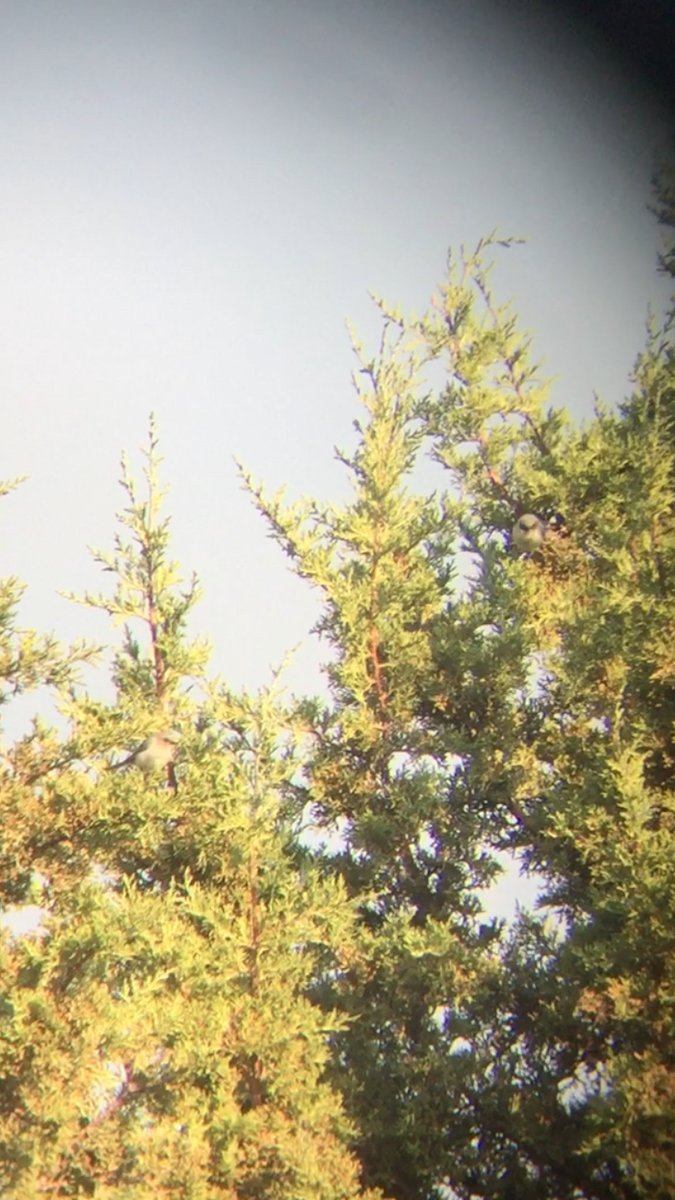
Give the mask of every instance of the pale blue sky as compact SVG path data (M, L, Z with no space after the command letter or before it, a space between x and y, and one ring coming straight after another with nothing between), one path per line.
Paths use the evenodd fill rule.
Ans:
M194 626L215 640L215 666L236 685L259 686L289 647L305 636L316 614L316 600L294 579L238 486L231 456L236 453L272 486L334 498L344 493L344 474L331 455L334 443L349 444L354 407L346 316L374 343L377 328L366 292L371 289L409 308L423 307L443 271L447 246L473 242L496 225L531 240L502 259L494 282L501 297L513 296L549 372L560 377L552 398L583 415L596 388L611 402L621 398L635 354L642 344L647 302L665 294L653 271L659 234L646 209L654 150L665 142L667 119L596 42L544 8L462 0L443 5L410 0L189 0L59 0L0 0L0 385L3 409L0 477L30 473L30 482L0 504L1 569L29 582L22 620L67 637L107 637L105 620L74 609L54 593L107 584L86 555L86 544L111 547L121 448L137 463L151 408L159 419L178 558L200 575L207 592ZM319 654L310 644L290 675L295 686L315 687Z

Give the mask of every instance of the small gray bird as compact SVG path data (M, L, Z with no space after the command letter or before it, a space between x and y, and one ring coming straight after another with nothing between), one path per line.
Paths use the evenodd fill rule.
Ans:
M136 749L132 754L122 761L113 765L112 769L116 770L129 766L136 766L146 775L167 767L171 768L176 752L176 748L181 736L173 730L164 730L159 732L150 734Z
M546 524L536 514L527 513L518 518L513 528L512 535L514 543L519 550L530 554L541 548L547 533Z

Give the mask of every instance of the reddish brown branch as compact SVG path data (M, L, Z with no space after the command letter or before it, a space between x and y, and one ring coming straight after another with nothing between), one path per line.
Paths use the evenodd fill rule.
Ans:
M250 970L251 994L256 997L259 992L260 917L260 902L258 886L258 877L259 873L257 851L253 845L249 857L249 894L250 928L251 966ZM258 1056L254 1054L250 1082L251 1102L254 1107L258 1107L264 1102L264 1091L262 1083L262 1074L263 1070L262 1061Z
M158 699L162 698L164 678L164 665L163 656L159 644L158 629L153 580L153 565L151 553L149 549L145 555L148 575L147 592L148 618L153 656L156 692Z
M381 709L386 713L388 706L388 695L384 679L384 665L380 658L380 639L378 629L372 625L367 637L367 643L372 669L372 675L375 689Z
M478 441L479 455L491 484L498 493L509 505L515 514L518 510L518 503L512 498L499 475L489 462L487 458L486 448L484 435L481 433L478 437Z

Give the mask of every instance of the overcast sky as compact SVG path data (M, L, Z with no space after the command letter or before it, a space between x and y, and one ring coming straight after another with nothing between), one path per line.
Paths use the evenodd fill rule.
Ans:
M351 358L344 320L350 317L374 348L377 328L368 289L410 308L423 308L444 270L447 246L473 242L496 226L530 240L501 258L494 282L501 298L512 295L549 373L560 377L552 398L580 416L590 411L594 389L616 403L643 338L647 304L665 295L653 268L659 233L646 208L655 150L666 145L667 115L590 30L573 25L555 5L508 5L479 0L246 0L0 0L0 478L29 473L30 481L0 504L2 574L16 574L30 585L20 619L69 639L108 637L106 619L72 607L56 591L106 587L85 546L111 547L122 448L137 467L151 409L159 420L177 556L207 589L193 627L215 642L214 666L236 685L258 687L317 617L317 601L291 573L237 483L233 453L272 486L329 499L344 495L344 471L333 459L333 444L349 444L356 404L349 382ZM296 688L315 688L321 652L310 641L289 676Z
M627 373L642 342L647 303L663 294L653 268L659 235L646 209L654 151L665 142L666 116L592 35L555 12L476 0L434 3L381 0L156 0L20 0L0 7L0 383L3 410L0 477L29 473L30 481L0 505L3 569L30 584L22 619L66 636L107 637L105 618L85 615L55 595L56 588L82 590L105 582L90 562L85 545L111 545L121 449L138 462L151 408L159 419L178 558L202 577L207 595L195 622L216 644L215 665L237 685L257 686L313 621L316 601L291 575L236 482L233 452L272 485L331 498L343 494L345 480L331 447L349 442L355 408L346 317L374 344L377 330L368 289L419 310L442 275L448 246L473 242L494 227L530 238L527 245L503 256L494 281L501 297L513 296L549 372L559 377L552 399L588 413L594 388L613 403L625 393ZM294 670L294 683L314 687L317 649L307 648Z

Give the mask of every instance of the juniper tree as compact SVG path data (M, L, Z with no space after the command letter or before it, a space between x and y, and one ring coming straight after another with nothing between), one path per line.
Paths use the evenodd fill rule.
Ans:
M502 638L487 636L499 608L493 596L480 603L478 584L469 602L463 594L456 563L457 546L470 527L471 515L461 497L414 496L405 484L423 442L421 358L396 312L387 312L379 357L370 362L359 348L354 382L367 416L355 424L358 441L355 453L337 452L353 482L354 498L342 511L308 502L290 506L247 479L257 504L299 574L321 590L326 602L318 628L334 654L326 669L331 692L330 704L304 702L301 708L314 749L304 771L304 798L322 827L340 832L341 849L324 856L325 869L338 874L361 907L361 956L348 977L317 990L317 999L341 1003L351 1022L334 1040L334 1072L360 1131L358 1150L368 1178L399 1198L438 1195L448 1168L447 1144L471 1145L476 1126L462 1090L472 1077L469 1063L449 1050L466 1032L467 1002L480 980L494 979L496 924L481 919L476 890L492 879L498 867L489 847L502 843L516 808L503 777L511 769L503 750L518 739L512 693L526 685L520 631L508 628Z
M47 916L40 937L2 941L2 1186L9 1195L347 1197L359 1192L356 1150L366 1182L405 1200L445 1195L540 1200L660 1200L673 1194L673 702L673 319L651 333L628 402L576 429L548 400L512 311L494 302L486 264L491 240L451 264L430 313L410 320L381 302L385 334L375 361L360 353L355 381L365 411L353 453L338 452L354 483L354 499L341 510L309 502L289 507L249 481L259 507L299 573L324 593L319 631L331 647L328 703L305 699L289 707L273 690L241 696L206 675L207 647L185 636L197 583L182 587L160 509L156 436L152 431L144 501L124 469L127 504L113 555L97 555L116 580L114 594L83 598L126 625L113 662L114 704L97 701L70 681L77 656L13 631L14 584L4 611L5 695L44 678L56 685L70 732L65 740L40 725L5 754L2 777L4 897L21 901L39 894ZM507 849L542 878L543 911L522 915L511 930L484 918L476 893L496 872L495 853ZM181 731L176 783L108 769L136 738L169 725ZM534 554L519 554L508 533L518 515L565 515ZM428 497L412 493L408 476L426 448L448 474L448 490ZM342 838L338 851L302 849L296 834L301 813ZM444 363L448 384L435 391L422 378L428 363Z
M672 1031L671 1027L673 926L672 733L675 716L672 687L673 561L672 319L653 333L636 367L633 396L612 415L599 407L588 426L572 430L561 412L545 409L537 378L508 310L495 306L481 256L464 260L462 277L450 278L437 313L418 325L432 355L446 354L450 384L438 400L423 406L435 453L470 500L474 516L470 544L483 562L496 561L501 580L485 578L487 594L503 597L506 579L514 615L536 677L519 706L523 738L507 755L511 768L510 794L521 810L513 842L546 882L544 904L564 921L552 939L543 921L524 917L506 952L494 1030L486 1040L497 1063L510 1063L494 1090L496 1110L488 1112L484 1088L476 1087L476 1111L483 1114L483 1150L493 1149L469 1183L484 1195L510 1195L518 1170L517 1195L658 1196L672 1195ZM567 537L551 531L539 555L515 558L507 540L493 561L486 553L496 527L506 530L515 512L564 512ZM483 319L476 323L473 306L483 300Z
M381 302L386 334L375 362L361 355L355 383L367 412L353 456L338 452L352 477L356 498L341 511L307 502L289 507L249 481L258 505L298 573L322 591L326 604L317 629L331 646L329 705L304 704L315 752L305 768L305 799L328 829L339 828L343 847L323 859L360 901L362 961L325 996L338 994L352 1024L334 1039L334 1069L359 1128L359 1150L369 1177L400 1198L441 1195L445 1183L465 1197L609 1198L670 1195L670 1033L672 893L671 779L672 773L671 641L672 369L670 326L653 338L637 369L635 396L614 415L599 409L588 425L576 430L564 411L547 407L547 392L510 306L497 305L489 285L490 238L454 262L427 316L410 320ZM511 934L482 920L474 892L495 870L491 853L506 848L543 878L543 913L523 915ZM451 481L441 496L415 497L403 485L425 442ZM509 536L515 519L527 512L564 515L535 555L520 555ZM448 383L437 392L417 384L427 361L444 363Z
M42 1195L237 1197L337 1200L361 1194L357 1162L347 1147L352 1133L338 1097L323 1077L328 1037L341 1029L342 1018L313 1006L306 993L327 973L339 978L353 955L353 913L341 887L302 861L291 799L301 736L275 685L254 696L237 693L206 675L206 645L186 639L186 623L197 595L196 580L184 588L169 554L169 525L161 513L156 434L152 428L143 498L125 466L122 480L127 500L113 554L95 554L116 582L112 593L82 598L125 624L121 648L113 653L114 702L107 704L72 686L59 697L72 731L67 762L53 755L38 788L16 755L4 771L3 790L15 800L15 869L6 855L8 886L15 888L25 857L46 882L45 919L37 936L0 941L2 1103L0 1107L0 1188L19 1200ZM181 729L176 790L158 774L109 770L118 750L159 723Z

